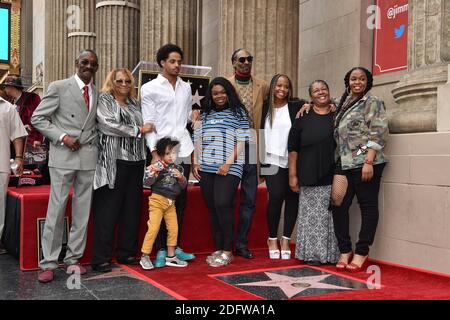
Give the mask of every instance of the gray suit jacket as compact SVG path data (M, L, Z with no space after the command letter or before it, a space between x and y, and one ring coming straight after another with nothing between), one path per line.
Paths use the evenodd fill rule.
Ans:
M92 108L88 111L81 92L74 77L51 83L46 94L32 116L32 125L46 137L51 141L49 156L49 166L55 168L75 170L95 170L98 155L97 142L96 115L98 95L95 90L94 99ZM74 152L60 143L59 138L65 133L80 140L82 147L79 151Z

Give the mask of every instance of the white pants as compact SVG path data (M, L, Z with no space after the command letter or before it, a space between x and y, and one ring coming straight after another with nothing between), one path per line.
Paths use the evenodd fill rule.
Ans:
M0 241L3 234L4 225L5 221L6 199L7 195L7 189L9 181L9 174L0 172Z

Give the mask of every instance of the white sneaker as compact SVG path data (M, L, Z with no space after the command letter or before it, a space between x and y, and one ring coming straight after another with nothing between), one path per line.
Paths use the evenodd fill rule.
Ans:
M188 265L189 264L185 261L180 260L177 256L175 256L172 258L166 257L166 266L177 267L181 268L182 267L187 267Z
M154 267L150 259L149 255L144 255L141 257L140 264L144 270L150 270L154 269Z

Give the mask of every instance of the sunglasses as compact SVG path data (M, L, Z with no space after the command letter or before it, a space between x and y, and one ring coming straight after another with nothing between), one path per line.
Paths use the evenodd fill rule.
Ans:
M82 65L85 66L89 65L94 68L98 67L98 62L94 61L90 61L85 59L78 62Z
M130 80L115 80L114 82L119 85L119 84L122 85L131 85L132 81Z
M250 63L252 63L254 59L254 57L253 56L249 56L247 57L243 57L236 59L241 63L245 63L247 61Z

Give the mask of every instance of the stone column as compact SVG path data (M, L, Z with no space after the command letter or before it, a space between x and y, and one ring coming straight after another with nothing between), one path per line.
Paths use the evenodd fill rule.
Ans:
M72 62L74 61L80 51L84 49L96 49L95 16L96 11L95 6L95 2L91 0L69 0L68 13L70 17L68 23L69 32L68 35L68 60ZM75 66L73 62L69 67L70 72L75 74Z
M408 58L408 72L396 86L392 92L398 104L390 122L391 133L433 132L437 130L437 95L438 87L446 83L448 78L448 69L447 65L450 61L450 0L410 0L409 5Z
M68 44L67 9L69 5L69 0L47 0L46 4L45 21L46 19L45 32L45 51L44 74L44 93L50 83L54 81L67 78L69 74L69 69L73 64L75 62L67 60Z
M127 68L131 70L139 63L139 45L140 23L140 0L114 1L110 1L96 0L96 27L97 41L96 45L100 66L96 78L97 87L101 87L109 71L115 68Z
M170 42L176 44L182 48L185 54L184 63L193 65L197 63L197 21L198 15L197 10L198 0L141 0L142 13L141 18L140 57L140 61L155 61L155 57L156 53L161 46Z
M256 1L240 0L220 0L221 24L219 28L220 41L219 56L219 74L228 76L234 73L231 62L231 55L236 48L246 48L254 55L253 74L268 81L277 73L285 73L291 78L294 88L297 88L299 41L299 0L260 0Z
M33 67L33 3L28 1L21 1L21 18L20 25L21 23L20 32L21 33L20 40L21 44L20 45L21 49L20 60L20 73L23 79L25 85L32 85Z

